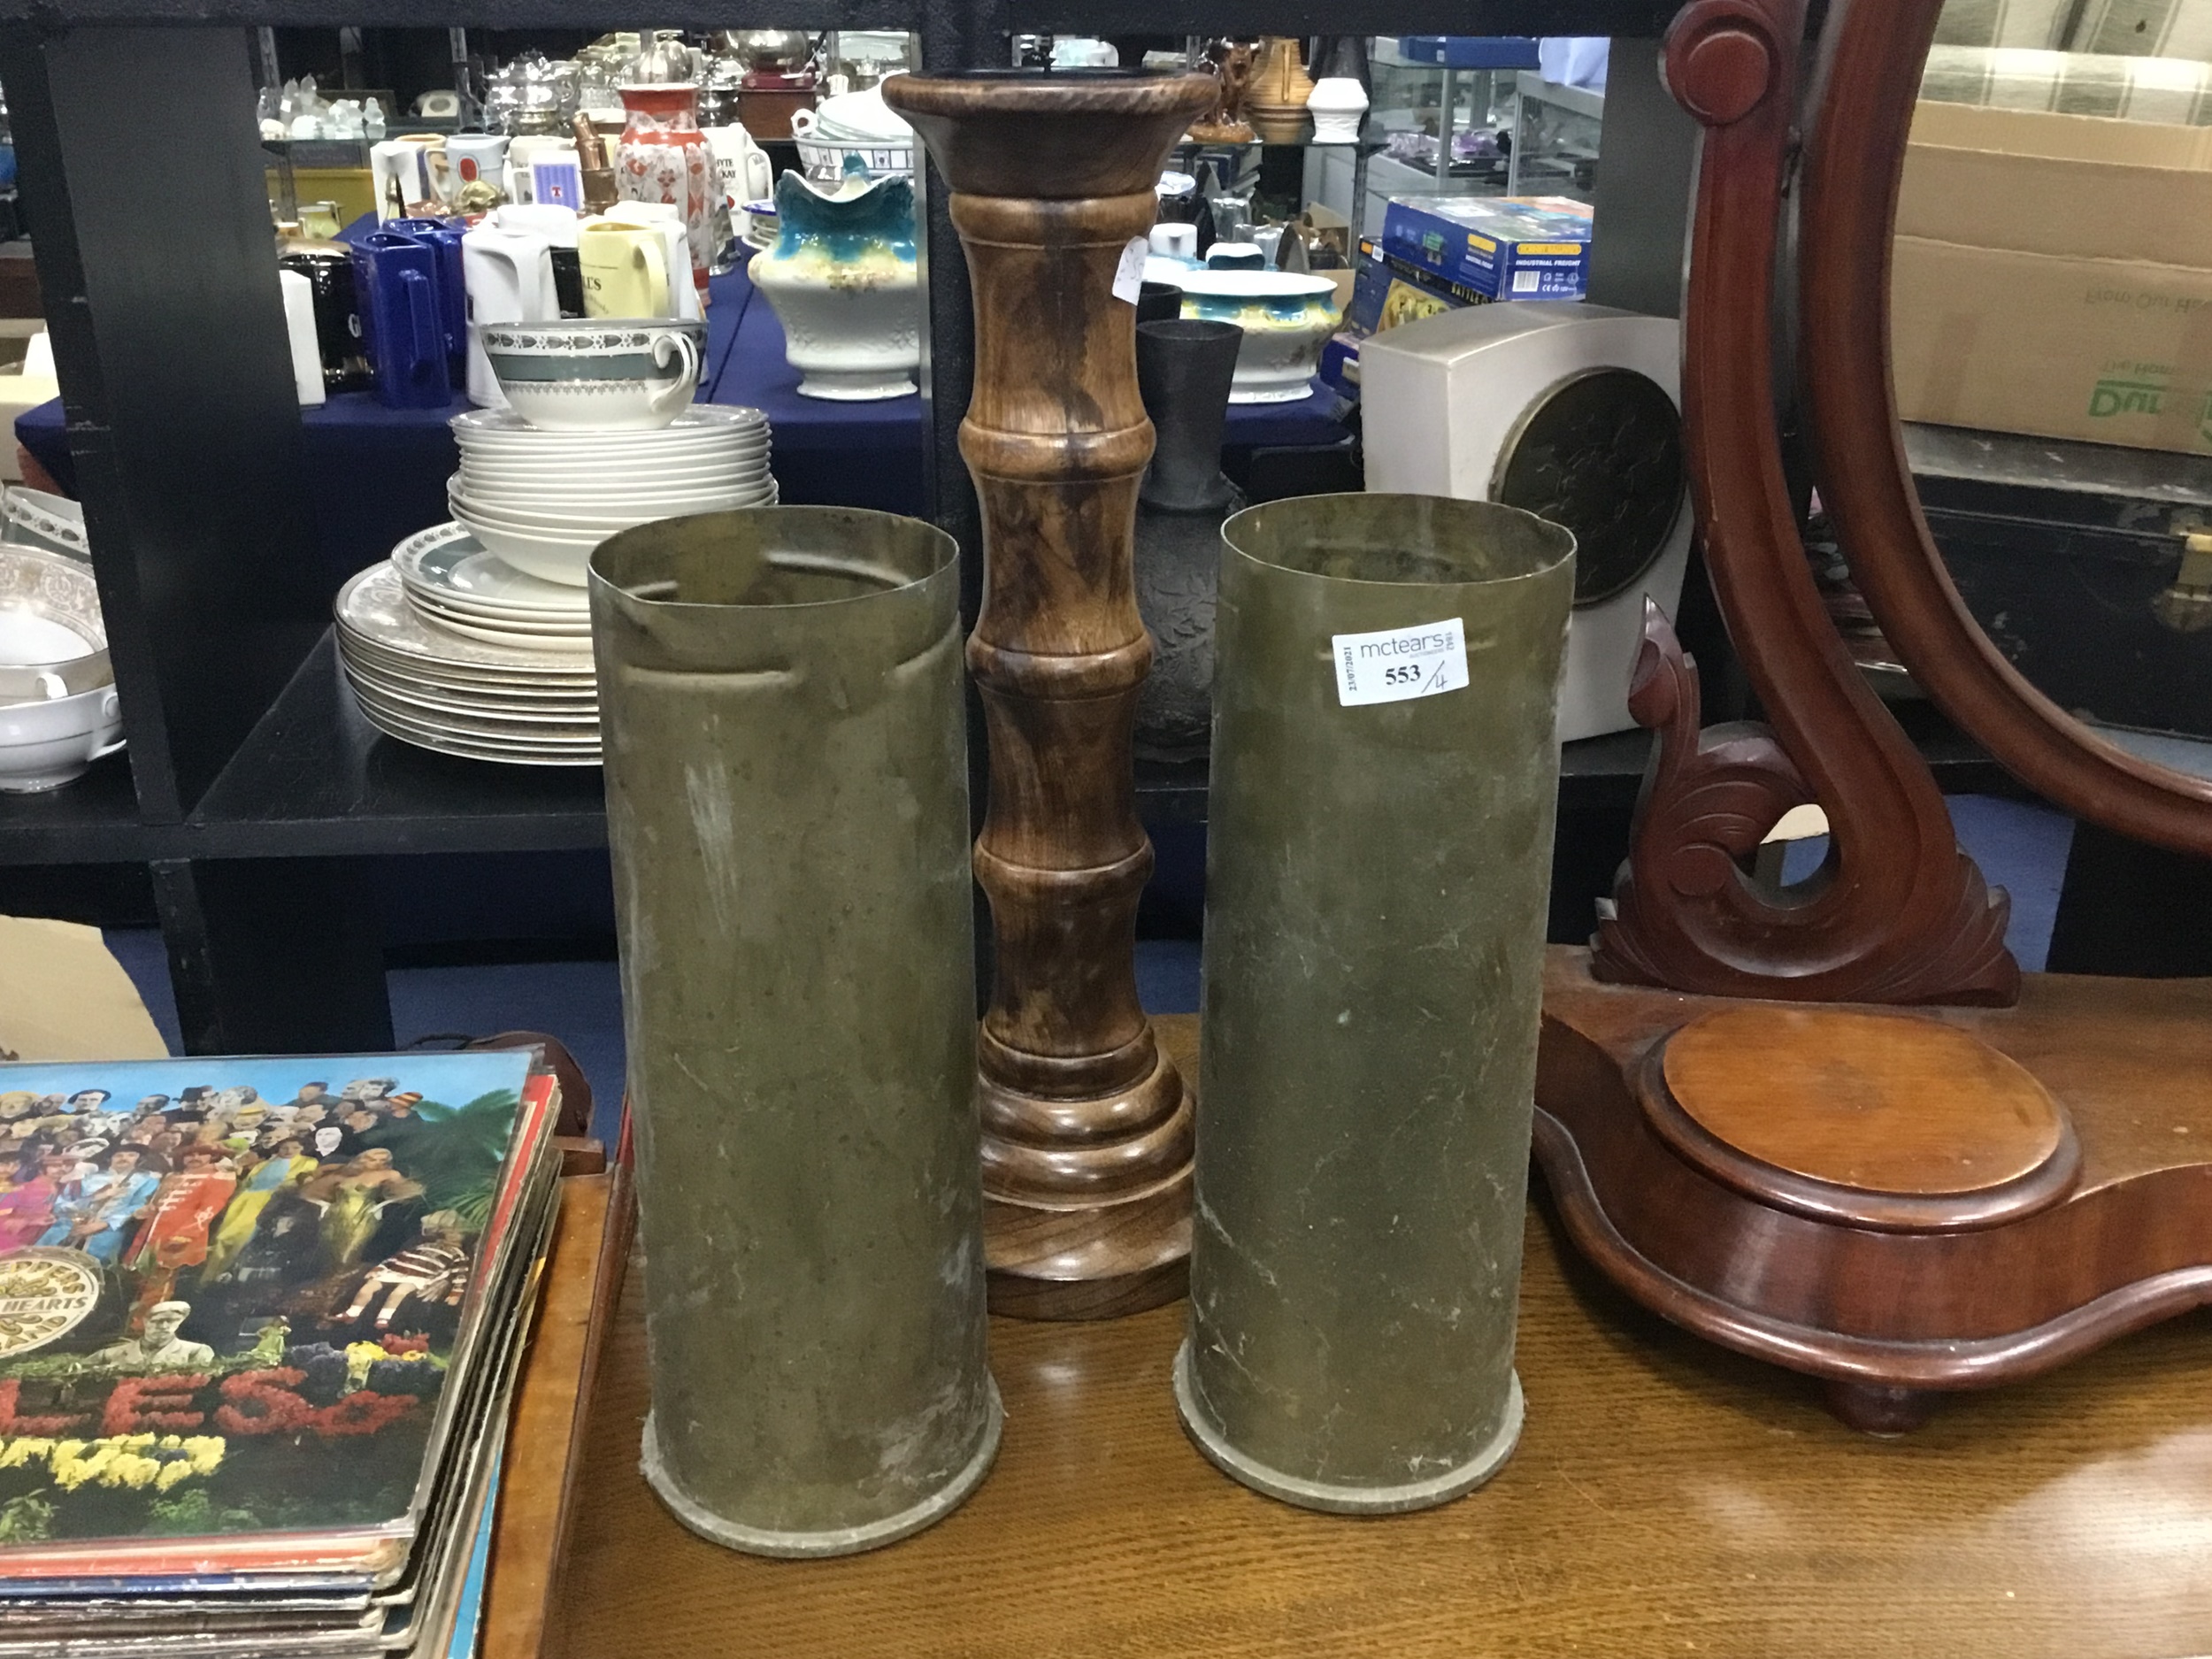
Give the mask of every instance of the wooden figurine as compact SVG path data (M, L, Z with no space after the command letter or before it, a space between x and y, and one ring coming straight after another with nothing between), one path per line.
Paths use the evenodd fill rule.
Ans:
M1215 81L1215 95L1210 108L1188 124L1188 136L1202 144L1234 144L1253 142L1255 132L1244 118L1243 109L1257 50L1253 42L1224 39L1212 42L1208 50L1205 70Z
M1193 1111L1182 1078L1159 1049L1138 997L1133 963L1134 912L1154 857L1135 811L1131 741L1134 709L1152 653L1134 602L1131 546L1138 489L1154 444L1134 377L1134 303L1113 291L1125 245L1144 236L1155 217L1154 186L1169 149L1218 89L1204 76L984 72L887 81L884 97L919 132L946 181L972 281L976 323L975 390L959 436L983 508L986 585L966 657L984 704L990 749L990 800L973 862L996 928L996 980L979 1043L987 1258L995 1310L1040 1317L1102 1317L1163 1302L1182 1293L1189 1245Z
M1640 1302L1717 1342L1824 1379L1839 1416L1877 1433L1912 1427L1939 1393L2029 1377L2150 1321L2212 1299L2212 986L2020 975L2003 945L2005 904L1960 850L1927 767L1863 684L1823 612L1800 551L1772 418L1770 293L1804 10L1802 0L1694 0L1668 32L1664 71L1675 97L1705 128L1684 335L1686 446L1715 590L1773 726L1698 729L1694 678L1663 618L1650 614L1632 707L1660 733L1615 905L1589 951L1553 954L1537 1086L1536 1152L1577 1245ZM1888 250L1906 136L1940 0L1901 0L1830 15L1823 106L1806 139L1799 250L1800 319L1817 482L1878 622L1948 714L2032 783L2075 812L2178 849L2212 853L2212 787L2123 757L2026 687L1966 618L1919 516L1897 432L1887 365ZM1821 873L1782 895L1763 890L1740 866L1784 810L1809 799L1829 814L1832 848Z

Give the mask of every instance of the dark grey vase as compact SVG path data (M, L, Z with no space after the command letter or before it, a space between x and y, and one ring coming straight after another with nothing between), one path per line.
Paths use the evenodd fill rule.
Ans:
M1141 325L1149 321L1176 319L1179 315L1183 296L1181 288L1174 284L1147 280L1141 282L1140 295L1136 304L1138 323Z
M1242 332L1232 324L1178 319L1141 322L1136 331L1140 391L1156 431L1155 454L1141 491L1135 535L1135 579L1139 610L1155 641L1155 661L1139 698L1133 741L1137 754L1173 763L1202 758L1207 753L1211 719L1214 617L1222 521L1245 503L1219 468L1227 402Z

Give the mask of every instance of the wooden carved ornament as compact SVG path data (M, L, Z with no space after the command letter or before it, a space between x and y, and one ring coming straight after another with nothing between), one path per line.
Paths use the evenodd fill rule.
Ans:
M1630 857L1594 943L1593 969L1599 979L1725 995L1899 1002L2008 1003L2018 993L2018 971L2004 944L2008 904L1961 851L1941 795L1916 750L1862 679L1829 621L1802 555L1773 414L1771 286L1804 8L1801 0L1698 0L1677 16L1664 43L1664 70L1678 101L1704 126L1683 342L1685 447L1708 568L1774 737L1727 727L1689 748L1698 720L1694 687L1662 618L1649 618L1632 709L1663 733L1639 805ZM1737 863L1789 808L1810 798L1828 815L1829 859L1811 882L1778 898L1756 888Z

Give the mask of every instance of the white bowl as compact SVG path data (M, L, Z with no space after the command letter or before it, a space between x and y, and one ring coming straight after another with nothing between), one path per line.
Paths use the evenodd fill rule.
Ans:
M454 484L472 496L558 501L565 504L616 498L641 500L701 495L744 488L765 479L770 470L765 462L754 465L703 471L695 477L679 480L651 479L625 482L524 478L467 468L454 476Z
M1243 329L1229 403L1240 403L1294 401L1308 396L1324 342L1336 329L1341 318L1333 284L1326 278L1266 271L1194 269L1174 279L1183 294L1181 317L1233 323Z
M525 511L567 511L603 512L649 505L661 501L689 501L750 491L765 484L772 473L764 466L734 472L724 472L679 485L630 488L561 487L541 481L487 478L472 473L456 474L450 482L450 490L488 507L508 505Z
M81 776L94 760L121 749L119 704L114 687L107 685L58 699L0 706L0 792L27 793L54 789Z
M771 447L764 436L754 440L739 439L714 447L685 451L633 454L603 448L591 452L543 456L465 447L461 451L463 465L470 468L492 467L533 473L631 479L641 476L658 476L753 461L770 455Z
M587 583L586 568L590 554L614 529L560 537L546 537L512 530L478 520L456 509L456 518L488 549L518 570L545 580L581 588Z
M534 535L557 537L591 531L603 536L646 522L697 512L723 511L749 503L755 492L722 492L707 502L687 504L684 510L672 511L658 503L641 505L635 510L588 514L576 512L539 511L496 503L487 503L457 492L449 492L449 503L457 517Z

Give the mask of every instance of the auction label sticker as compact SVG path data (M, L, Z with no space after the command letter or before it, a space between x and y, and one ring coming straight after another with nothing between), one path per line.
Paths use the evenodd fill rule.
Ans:
M1134 306L1140 297L1145 263L1149 249L1148 238L1132 237L1125 246L1118 261L1111 291L1115 297Z
M1464 688L1469 683L1463 618L1455 617L1438 622L1372 633L1333 635L1332 640L1340 706L1356 706L1429 696Z

